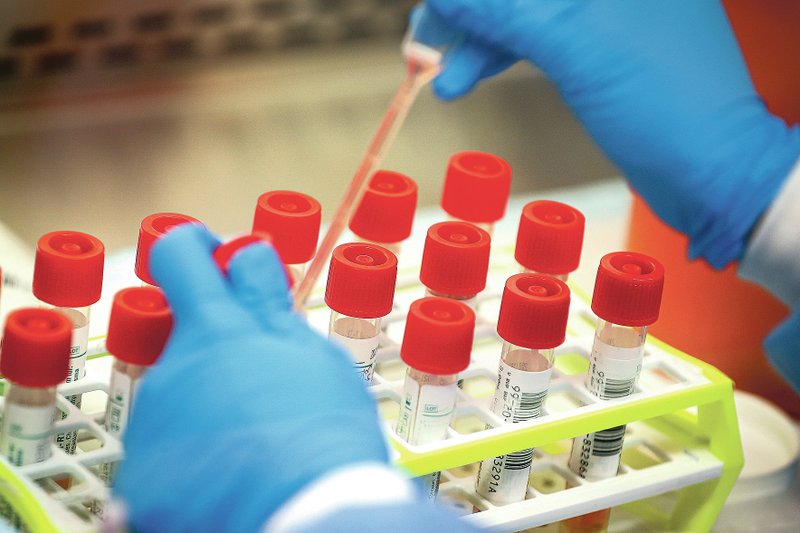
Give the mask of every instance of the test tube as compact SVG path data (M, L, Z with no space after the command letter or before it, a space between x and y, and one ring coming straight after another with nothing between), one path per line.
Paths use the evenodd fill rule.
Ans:
M105 428L109 434L121 439L127 423L138 382L150 366L154 364L162 352L172 327L172 318L168 304L162 292L155 287L134 287L121 290L114 297L110 315L107 338L107 349L114 358L111 374L108 398L104 421ZM106 480L113 478L114 464L104 464L100 475Z
M33 293L41 301L71 320L73 325L67 383L78 381L85 377L90 320L90 306L99 300L102 288L104 263L104 247L100 240L89 234L73 231L56 231L45 234L38 240L33 273ZM68 454L75 453L77 445L77 431L60 433L55 436L55 443ZM72 395L66 398L76 407L81 408L81 395ZM66 414L62 412L61 417L65 418Z
M455 409L458 373L466 369L469 364L475 321L475 315L471 308L460 302L438 297L426 297L413 302L410 306L401 347L401 358L409 367L405 378L402 404L395 430L397 435L411 445L423 445L445 439ZM435 500L438 490L440 472L435 472L421 478L423 490L429 502Z
M351 356L355 368L366 385L373 381L375 358L378 350L381 318L391 312L394 295L397 271L397 260L393 253L381 246L361 243L350 243L337 246L332 254L324 301L330 307L329 338L343 346Z
M56 407L56 386L67 378L69 370L72 323L66 316L53 310L45 309L23 308L9 314L5 325L3 342L0 348L0 370L6 379L4 394L5 399L0 437L0 451L13 465L20 466L43 461L50 457L54 414Z
M451 221L434 224L428 230L423 252L419 279L426 288L426 296L439 296L461 301L474 308L476 303L475 297L485 288L489 261L491 238L485 230L466 222Z
M512 176L511 166L499 156L479 151L466 151L453 154L448 163L440 205L451 218L475 224L491 234L495 222L499 221L504 215L508 201Z
M570 273L576 270L579 265L584 234L585 218L581 212L569 205L554 201L541 200L528 203L524 206L521 214L515 249L515 258L525 272L533 272L547 274L566 282Z
M306 264L315 254L321 222L321 208L319 202L309 195L293 191L277 190L262 194L258 199L252 229L252 233L264 233L270 235L272 244L289 271L293 279L299 282L303 277Z
M371 178L360 203L349 223L349 227L355 236L364 241L380 245L398 255L403 241L411 235L414 216L417 203L417 184L409 177L401 173L385 170L378 170Z
M551 377L555 348L564 342L570 301L570 290L564 282L553 277L539 274L517 274L507 280L501 302L497 331L503 342L496 389L491 405L492 411L507 423L518 423L541 416ZM476 490L479 495L498 506L525 500L534 449L530 448L482 461L476 481Z
M161 236L180 225L190 223L202 225L200 221L190 216L171 212L161 212L152 214L144 218L141 223L138 238L135 263L135 272L138 278L145 284L157 287L158 284L151 274L149 265L150 251L153 245Z
M598 270L591 306L598 319L586 382L587 390L602 400L607 400L625 397L633 393L640 373L647 327L658 319L664 280L664 268L658 261L644 254L631 252L614 252L602 257ZM616 476L620 462L625 430L623 425L574 438L568 467L580 477L589 481L596 481ZM608 509L567 520L563 523L569 531L600 531L606 528L610 513Z

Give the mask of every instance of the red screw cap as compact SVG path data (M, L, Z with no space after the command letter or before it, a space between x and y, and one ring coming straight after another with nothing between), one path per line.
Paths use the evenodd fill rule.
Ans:
M410 236L417 202L417 185L411 178L396 172L380 170L373 175L365 192L358 208L349 223L349 228L359 237L370 241L384 243L394 243L403 241Z
M602 258L598 269L591 308L599 318L612 323L627 326L644 326L654 323L658 318L664 282L664 268L658 261L644 254L632 252L615 252L606 255Z
M393 253L380 246L360 243L350 243L338 246L334 249L331 260L325 296L325 303L335 311L349 316L361 318L372 318L383 317L391 311L394 295L397 271L397 259Z
M169 336L172 326L172 316L167 302L162 292L154 287L132 287L117 292L112 305L107 336L107 349L113 355L126 363L147 366L154 364L162 352Z
M401 348L401 357L405 363L416 370L438 375L451 375L465 370L469 364L475 324L475 314L466 304L446 298L434 297L427 297L414 301L410 306Z
M104 246L100 240L89 234L73 231L55 231L43 235L38 241L34 267L33 294L42 301L58 307L81 307L91 305L99 300L102 288L104 261Z
M441 203L442 208L452 217L476 223L492 223L502 218L505 212L510 190L512 171L511 166L503 159L495 155L478 151L467 151L454 154L449 161L445 179Z
M570 291L565 283L548 275L536 274L516 274L507 280L502 298L497 329L499 335L506 341L515 345L533 349L548 349L557 347L564 342L570 302Z
M32 308L23 308L9 314L5 325L2 345L0 349L0 372L11 381L27 387L53 387L66 380L68 375L73 324L67 317L53 310Z
M429 289L441 295L471 297L485 289L489 260L491 238L487 232L469 223L463 222L443 222L432 225L428 231L423 252L420 274L420 280Z
M290 191L273 191L262 194L258 199L253 224L253 233L259 232L269 234L272 238L272 243L285 264L302 264L313 258L316 248L321 222L321 206L313 197L301 193Z
M254 243L259 242L265 243L271 245L269 236L265 234L250 234L241 236L219 246L215 249L212 255L215 262L221 271L226 275L228 274L229 264L238 251ZM285 264L281 263L286 280L289 288L293 286L294 281ZM265 280L265 283L269 281Z
M581 212L568 205L559 202L542 200L528 203L523 209L520 221L515 250L515 258L523 267L533 271L554 275L568 274L576 270L579 264L584 234L585 218Z
M149 267L149 263L150 251L153 245L158 239L169 231L182 224L191 223L202 225L200 221L192 217L182 214L165 212L152 214L143 219L140 227L137 247L135 265L135 273L141 280L151 285L158 285L156 281L152 278Z

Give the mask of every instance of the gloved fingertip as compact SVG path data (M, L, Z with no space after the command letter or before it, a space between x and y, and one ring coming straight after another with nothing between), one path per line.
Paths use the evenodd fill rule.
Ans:
M438 77L434 79L433 86L433 90L436 97L441 100L447 102L455 100L462 97L471 91L477 81L468 80L456 75L451 74L446 68Z
M228 264L228 276L237 299L260 318L265 319L264 315L278 311L289 311L293 305L288 285L286 270L278 255L272 246L263 242L256 242L244 247L237 251Z
M190 223L181 225L169 231L158 239L154 244L150 252L150 268L154 278L161 283L162 278L166 278L172 270L172 266L176 257L185 255L186 250L205 252L209 255L219 245L219 241L205 226Z

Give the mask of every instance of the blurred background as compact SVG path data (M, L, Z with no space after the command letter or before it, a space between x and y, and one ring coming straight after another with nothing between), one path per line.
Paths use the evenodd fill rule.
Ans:
M287 188L309 193L320 200L328 217L333 211L404 72L399 46L413 0L296 0L88 1L4 0L0 6L0 219L30 244L46 231L69 229L90 232L103 240L109 250L134 245L141 218L156 211L176 211L198 217L219 233L249 232L256 196L270 189ZM527 65L519 65L458 102L443 104L424 89L383 166L406 173L420 184L420 205L437 204L448 155L466 149L486 150L505 157L514 167L513 193L540 191L616 176L617 172L600 154L542 75Z

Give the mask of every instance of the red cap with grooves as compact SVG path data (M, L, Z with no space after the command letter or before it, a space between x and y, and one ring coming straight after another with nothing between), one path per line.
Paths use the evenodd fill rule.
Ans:
M498 156L478 151L467 151L454 154L449 161L445 179L441 203L442 208L453 217L476 223L492 223L502 218L505 212L510 190L512 171L511 166L503 159Z
M564 342L570 302L570 290L564 282L550 276L541 274L516 274L507 280L502 298L497 329L498 334L506 341L517 346L534 349L548 349L557 347Z
M258 198L253 225L253 233L259 232L269 234L272 239L272 243L285 264L302 264L313 258L317 244L321 221L321 206L313 197L297 192L280 190L264 193Z
M420 371L438 375L451 375L465 370L469 364L475 325L475 315L472 309L464 303L445 298L435 297L427 297L415 301L410 306L401 348L401 359L411 367Z
M489 261L491 238L487 232L469 223L463 222L441 222L431 226L428 231L423 252L420 274L420 280L429 289L443 295L471 297L485 289Z
M393 253L377 245L358 243L341 244L333 250L325 295L325 302L333 310L348 316L362 318L376 318L385 316L391 311L394 295L397 271L397 259Z
M118 359L130 364L149 366L155 363L163 350L172 328L172 316L167 302L162 292L155 287L132 287L116 292L112 306L106 343L108 351Z
M372 177L357 210L349 222L349 227L354 234L369 241L384 243L394 243L403 241L410 236L417 202L417 185L411 178L396 172L381 170L375 173Z
M159 238L172 229L177 226L188 223L192 223L202 225L200 221L192 217L176 213L164 212L149 215L142 220L140 227L136 254L135 267L135 273L141 280L152 285L158 285L156 281L152 278L149 267L149 263L150 251L153 245Z
M98 301L102 290L104 259L104 247L101 241L92 235L75 231L55 231L43 235L38 241L34 267L33 294L42 301L58 307L82 307L90 305Z
M69 364L73 324L67 317L54 310L31 308L24 308L12 312L8 315L5 326L2 345L0 349L0 372L12 382L29 387L53 387L66 380L69 372Z
M615 252L606 255L602 258L598 269L591 308L599 318L612 323L627 326L643 326L653 324L658 318L664 282L664 268L658 261L644 254L633 252Z
M227 276L229 263L239 250L257 242L261 242L271 246L271 240L268 234L252 234L241 236L219 246L213 251L213 258L219 269ZM286 266L281 261L281 265L289 288L293 286L294 280Z
M520 221L515 250L515 258L523 267L533 271L554 275L568 274L576 270L579 264L584 234L585 218L581 212L568 205L553 201L542 200L528 203L523 209Z

